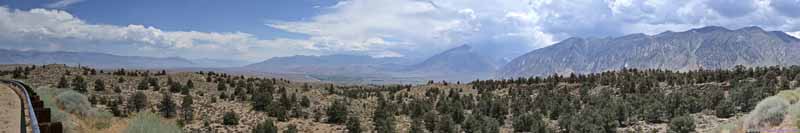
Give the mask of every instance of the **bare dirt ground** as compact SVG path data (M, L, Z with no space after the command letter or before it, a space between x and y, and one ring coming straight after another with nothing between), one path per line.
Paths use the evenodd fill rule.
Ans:
M21 115L20 117L21 111L20 109L21 105L20 100L16 93L10 88L4 84L0 84L0 133L15 133L20 132L21 122L20 124Z

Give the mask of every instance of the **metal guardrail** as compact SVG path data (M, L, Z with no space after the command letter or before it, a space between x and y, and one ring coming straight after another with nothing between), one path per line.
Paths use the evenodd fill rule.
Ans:
M41 132L50 133L59 133L63 132L63 128L60 122L56 122L50 123L50 109L44 107L43 102L39 98L37 94L31 89L31 87L25 84L21 81L15 80L6 80L0 79L0 81L22 90L24 97L28 107L28 112L31 123L31 128L33 133L43 133ZM25 133L27 129L24 120L24 111L22 114L23 116L21 122L22 127L21 132ZM39 117L36 117L38 113ZM23 106L23 111L25 110Z

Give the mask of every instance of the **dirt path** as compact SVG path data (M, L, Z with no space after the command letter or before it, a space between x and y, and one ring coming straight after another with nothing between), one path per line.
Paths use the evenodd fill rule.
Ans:
M21 122L20 124L21 115L20 117L21 111L21 103L19 98L17 94L10 88L4 84L0 84L0 133L16 133L20 132Z

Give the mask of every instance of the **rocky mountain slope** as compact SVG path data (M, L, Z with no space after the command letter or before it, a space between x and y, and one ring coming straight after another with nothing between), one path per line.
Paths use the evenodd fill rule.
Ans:
M275 57L258 63L247 65L242 69L268 72L291 73L314 74L333 74L356 73L378 73L383 71L393 64L395 62L403 62L398 58L374 58L369 56L359 55L334 55L314 56L296 55L298 56L280 57Z
M477 52L469 45L462 45L433 56L422 62L408 67L407 69L413 72L418 73L435 76L438 75L442 76L447 75L451 77L456 77L453 75L463 75L469 77L470 80L477 78L483 78L487 77L498 68L497 64L489 58Z
M737 65L752 66L795 65L800 64L800 44L800 40L780 31L766 31L758 27L748 27L732 30L721 27L710 26L681 32L674 32L668 31L655 35L635 34L613 38L570 38L550 46L538 49L516 58L499 70L496 76L503 77L538 76L554 74L585 73L592 73L625 68L644 68L678 70L713 69L724 69L731 68Z

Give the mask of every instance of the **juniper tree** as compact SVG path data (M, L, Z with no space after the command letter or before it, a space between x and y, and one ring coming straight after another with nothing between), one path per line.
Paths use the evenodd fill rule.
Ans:
M238 125L239 123L239 118L236 113L232 112L225 112L223 116L223 125Z
M193 81L190 79L186 81L186 86L184 87L191 89L193 89L195 87Z
M160 103L160 107L159 111L163 117L167 118L171 118L175 116L176 114L176 106L172 98L171 94L167 93L164 93L162 97L162 99Z
M59 80L58 85L57 83L57 88L67 88L69 85L69 83L66 77L67 76L62 76Z
M226 91L227 89L227 87L225 83L223 82L219 82L217 85L217 90L220 91Z
M147 97L144 93L140 92L137 92L129 98L127 99L129 100L127 106L129 112L138 112L145 109L147 107L148 103Z
M182 119L187 123L191 123L192 119L193 121L193 117L194 111L192 106L191 106L193 103L193 97L190 95L185 95L183 98L181 105Z
M73 79L72 84L73 89L77 91L82 93L86 93L87 91L87 84L85 80L82 76L77 76Z
M346 107L346 103L344 100L338 99L333 102L333 103L327 110L328 119L327 121L328 123L341 124L345 122L346 118L348 115L348 108Z
M346 127L348 131L348 133L361 133L362 131L361 127L361 123L358 117L354 116L355 117L349 117L346 124Z
M297 133L298 131L297 126L293 124L289 124L291 125L288 125L287 130L286 130L282 133Z
M94 86L94 91L104 91L105 89L105 84L103 80L99 79L97 79L96 81L95 79Z
M275 125L273 121L271 119L267 118L262 122L255 126L257 127L253 128L252 133L278 133L278 129Z
M146 79L144 79L140 81L137 85L137 90L147 90L149 87L148 83Z

